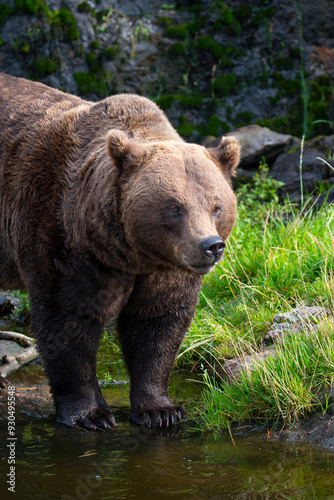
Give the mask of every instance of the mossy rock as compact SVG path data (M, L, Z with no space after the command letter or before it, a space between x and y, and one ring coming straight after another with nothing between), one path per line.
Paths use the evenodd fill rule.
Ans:
M182 42L177 42L171 46L168 53L180 55L184 55L187 51L185 44Z
M190 137L191 133L192 135L193 128L189 123L186 118L182 113L179 118L179 125L177 128L178 133L182 136L185 137Z
M198 50L210 50L217 58L221 58L224 54L224 50L222 46L218 43L214 41L214 40L211 36L207 35L199 38L195 43L195 49Z
M77 72L73 75L77 84L79 95L96 94L102 98L107 97L111 93L106 83L108 76L105 72L96 74L89 72L88 73L82 72Z
M296 79L286 79L284 76L277 72L276 71L273 75L274 80L273 85L274 88L277 88L282 91L289 96L292 97L296 95L300 92L301 88L301 81Z
M211 115L206 125L203 135L210 136L218 137L222 134L229 133L230 129L229 125L221 120L220 119L219 117L215 115Z
M24 54L28 53L30 50L30 44L28 40L24 39L20 39L13 42L12 41L12 46L15 52L19 53Z
M166 95L156 98L155 100L156 104L162 109L165 110L171 107L174 101L175 101L175 97L174 94L168 94L170 95Z
M8 6L2 3L0 3L0 27L4 24L8 16L12 13L12 9Z
M223 25L227 25L234 34L240 35L242 31L242 26L235 17L231 8L227 6L225 2L221 0L216 0L215 2L217 7L219 8L220 16L216 21L214 26L216 30L221 30Z
M85 12L91 12L92 9L87 1L82 1L78 6L78 11L82 13Z
M48 6L45 1L46 0L15 0L14 5L14 9L17 11L21 11L28 14L37 14L35 13L47 14L51 11L50 10Z
M97 74L102 71L102 64L101 55L96 56L94 52L88 52L85 57L85 61L90 71Z
M173 38L186 39L189 35L189 33L188 28L186 23L179 25L171 25L167 27L164 33L165 38L166 37Z
M79 32L76 26L76 18L68 8L64 7L58 11L49 12L49 24L53 27L58 28L62 33L65 40L70 41L74 41L79 39Z
M174 21L170 18L166 16L162 16L157 20L157 24L162 27L165 28L174 24Z
M219 97L227 96L228 95L235 89L237 80L236 76L233 72L228 74L224 74L218 77L214 80L212 84L212 88L214 91L216 96Z
M115 58L119 51L119 48L117 47L109 46L111 47L106 47L103 52L104 56L106 60L111 60L115 59Z
M93 40L90 45L90 48L93 50L98 50L100 48L100 44L98 40Z
M44 77L52 73L57 70L57 64L51 59L46 57L42 57L38 59L34 59L32 66L34 72L37 76Z

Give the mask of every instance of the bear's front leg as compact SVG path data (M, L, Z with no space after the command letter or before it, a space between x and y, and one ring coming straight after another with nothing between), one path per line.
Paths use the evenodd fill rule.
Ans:
M194 314L202 279L202 276L191 276L185 273L164 273L137 278L134 290L127 305L118 319L118 329L123 352L131 380L131 420L135 423L148 426L167 427L178 422L187 415L184 408L173 404L168 394L168 382L171 370L175 359Z
M43 297L39 291L37 295L32 291L32 331L36 333L38 348L43 358L45 370L49 380L56 408L56 420L68 426L91 430L100 429L106 430L116 425L115 421L107 404L103 398L98 383L96 373L96 354L100 337L101 325L96 318L95 310L91 302L87 307L87 298L69 286L65 294L63 289L55 289L51 295L46 292Z

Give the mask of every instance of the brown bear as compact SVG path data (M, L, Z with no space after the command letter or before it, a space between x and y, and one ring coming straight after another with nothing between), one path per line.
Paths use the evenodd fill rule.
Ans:
M233 137L224 137L218 147L209 149L184 142L158 107L148 99L136 95L122 94L109 97L96 104L34 82L0 73L0 288L28 290L31 300L31 323L50 383L56 407L56 420L69 426L90 429L108 429L116 423L100 391L96 375L96 354L103 325L111 318L117 318L117 330L131 381L131 421L148 426L170 426L185 417L185 409L173 404L168 395L168 380L173 363L194 314L202 279L222 257L225 242L235 222L236 202L230 183L239 159L239 145Z

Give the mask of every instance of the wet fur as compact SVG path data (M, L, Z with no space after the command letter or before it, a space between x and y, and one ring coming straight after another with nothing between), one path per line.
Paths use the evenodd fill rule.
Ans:
M184 143L156 105L147 99L133 95L117 95L94 104L37 83L0 74L0 286L4 289L23 289L29 291L32 307L32 330L36 336L56 405L56 417L59 422L88 429L112 427L115 422L101 394L96 377L96 353L103 325L112 317L117 318L120 342L131 379L131 419L138 424L165 426L175 423L185 416L183 408L173 405L168 395L168 380L173 363L194 314L203 273L192 271L191 264L202 259L197 244L204 236L218 233L225 241L232 228L235 218L235 199L229 183L239 159L239 147L234 139L224 139L219 147L212 150ZM167 193L171 199L177 198L187 206L187 214L179 224L164 217ZM224 214L218 221L208 214L214 201L210 193L220 197L224 205Z

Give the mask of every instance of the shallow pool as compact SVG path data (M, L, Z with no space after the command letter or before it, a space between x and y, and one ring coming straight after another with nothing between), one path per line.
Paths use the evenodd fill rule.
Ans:
M147 429L131 425L128 421L129 409L128 397L129 385L116 385L103 390L104 396L113 409L118 425L116 429L105 433L76 431L54 423L52 402L41 366L36 365L28 372L15 374L11 378L17 389L15 449L15 494L8 491L7 476L9 472L9 458L6 397L2 396L0 411L0 455L1 499L19 498L50 499L159 499L202 499L209 500L232 499L334 499L334 454L308 445L292 445L269 439L265 431L247 433L247 428L234 430L235 447L227 433L216 439L212 434L201 433L191 419L201 388L200 384L187 380L190 375L174 373L171 380L171 393L190 410L190 420L168 430Z

